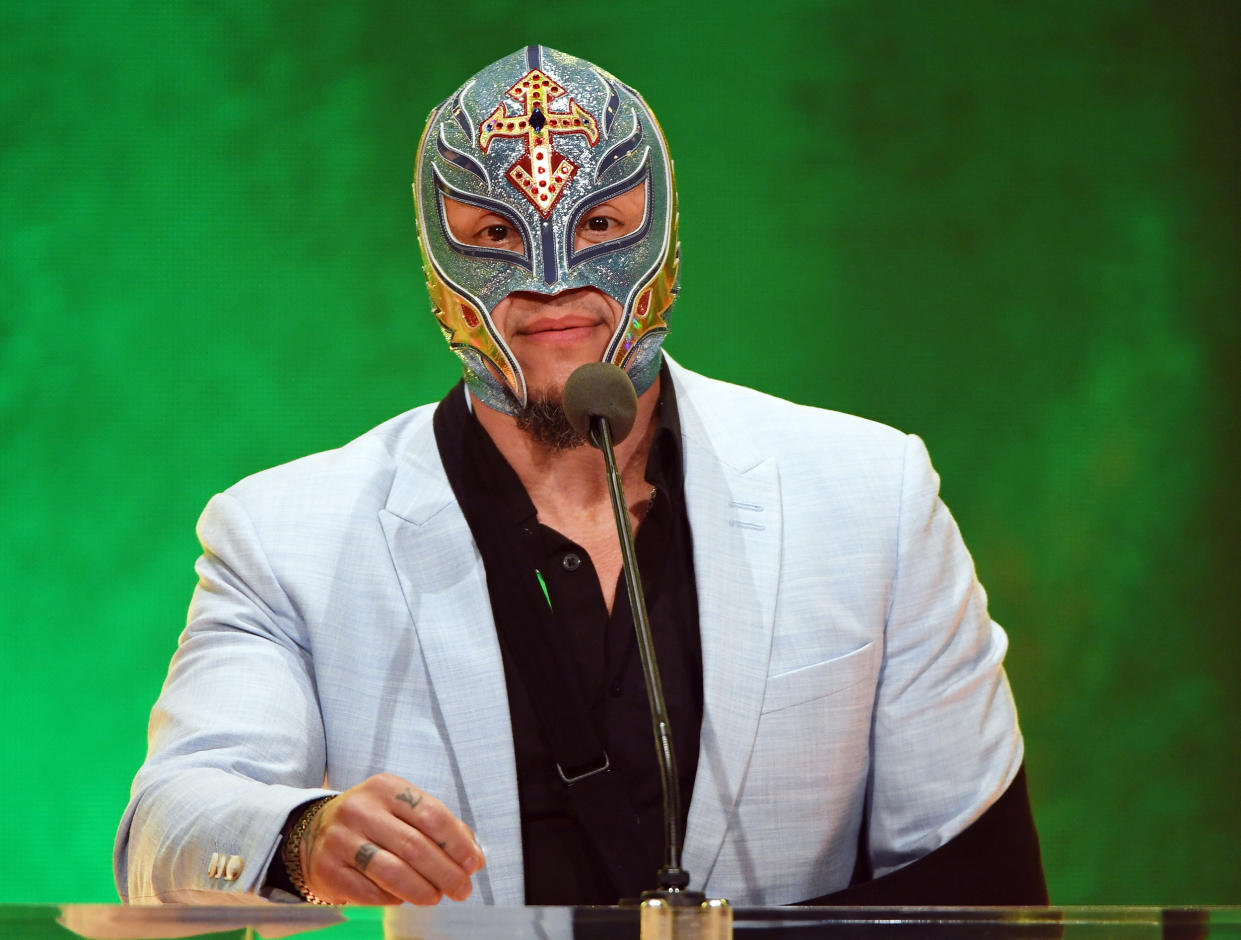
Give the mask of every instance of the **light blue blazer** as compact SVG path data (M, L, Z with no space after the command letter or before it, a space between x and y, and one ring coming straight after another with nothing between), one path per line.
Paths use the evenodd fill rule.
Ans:
M797 405L691 373L670 361L683 435L685 484L699 600L705 706L683 858L694 886L739 905L779 904L818 896L848 885L866 807L866 845L878 876L940 847L976 819L1004 792L1022 764L1023 744L1002 663L1007 637L988 617L985 597L920 440L866 420ZM188 622L151 719L149 756L136 778L115 846L115 874L121 894L133 901L256 900L288 812L316 795L345 789L382 770L395 773L436 796L473 828L488 857L468 903L523 903L521 830L505 679L481 560L438 458L430 404L398 416L347 445L249 477L209 502L197 530L204 549Z

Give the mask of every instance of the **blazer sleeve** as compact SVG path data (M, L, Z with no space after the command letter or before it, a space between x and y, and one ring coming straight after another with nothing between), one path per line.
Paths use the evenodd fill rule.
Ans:
M939 497L938 480L921 439L906 437L894 577L885 624L884 650L872 726L872 761L867 804L868 827L862 841L873 876L880 877L936 850L975 823L1009 788L1022 765L1023 744L1014 703L1002 664L1008 643L1004 632L988 615L987 600L955 522Z
M121 898L130 901L236 901L258 892L278 845L282 826L293 807L331 791L322 788L325 770L325 742L309 651L297 612L272 570L247 511L235 497L223 493L211 499L197 526L204 552L196 565L198 580L187 619L164 686L150 717L147 759L134 780L131 797L120 824L114 851L114 875Z

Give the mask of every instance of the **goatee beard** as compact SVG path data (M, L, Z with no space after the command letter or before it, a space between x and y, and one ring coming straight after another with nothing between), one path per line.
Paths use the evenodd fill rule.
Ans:
M557 452L570 450L586 444L585 439L571 425L564 410L559 392L549 389L544 389L530 395L525 406L520 409L516 416L517 427L529 435L535 442Z

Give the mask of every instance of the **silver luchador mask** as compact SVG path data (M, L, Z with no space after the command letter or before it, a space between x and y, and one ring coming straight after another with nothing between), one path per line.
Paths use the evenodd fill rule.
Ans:
M418 148L413 189L423 263L434 313L452 350L463 360L466 381L481 401L498 410L513 414L528 401L526 383L520 366L490 317L498 302L517 290L552 295L572 288L594 286L620 303L624 312L602 358L626 370L640 395L654 381L660 366L659 348L668 329L667 316L678 289L679 256L676 197L672 165L660 126L640 95L606 72L584 60L540 46L529 46L483 69L431 113ZM646 210L639 227L621 237L575 250L574 237L578 224L592 208L645 182ZM521 237L521 251L467 244L455 238L448 225L444 197L491 212L508 221Z

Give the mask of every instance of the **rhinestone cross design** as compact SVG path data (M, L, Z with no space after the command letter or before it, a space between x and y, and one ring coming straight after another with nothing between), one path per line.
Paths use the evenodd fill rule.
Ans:
M544 218L548 217L578 166L553 148L553 134L583 134L593 147L599 140L599 131L594 118L570 97L567 112L550 112L546 106L565 94L565 89L537 68L531 70L506 92L525 109L521 114L509 115L503 102L480 124L478 144L485 153L494 138L526 138L526 152L508 169L507 177L535 207Z

